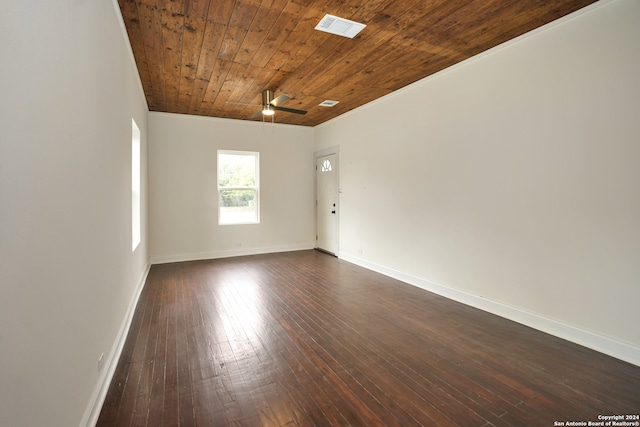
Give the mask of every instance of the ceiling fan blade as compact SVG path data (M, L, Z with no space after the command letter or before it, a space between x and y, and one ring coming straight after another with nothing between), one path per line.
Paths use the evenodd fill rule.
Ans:
M261 114L262 116L262 110L261 110L259 111L258 111L251 116L251 118L256 118L260 116Z
M250 106L255 106L259 107L262 105L258 104L251 104L247 103L233 102L228 101L224 103L227 104L233 105Z
M296 109L283 107L279 107L274 105L274 109L280 111L288 112L297 114L301 114L303 115L307 113L307 111L303 110Z
M270 101L270 104L274 106L278 106L283 103L291 99L292 98L288 95L283 93L274 99Z

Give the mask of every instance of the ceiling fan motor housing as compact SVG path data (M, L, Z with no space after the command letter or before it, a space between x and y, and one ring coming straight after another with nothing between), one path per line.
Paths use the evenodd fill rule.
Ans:
M267 108L270 105L274 98L273 95L274 95L273 91L269 90L264 90L262 93L262 100L263 108Z

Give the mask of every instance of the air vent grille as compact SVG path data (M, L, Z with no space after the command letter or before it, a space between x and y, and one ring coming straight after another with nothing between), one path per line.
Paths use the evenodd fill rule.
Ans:
M319 104L319 106L326 107L332 107L339 103L339 101L331 100L326 100Z
M355 37L360 31L366 27L366 25L357 22L331 15L327 14L323 18L314 29L349 38Z
M326 15L320 22L318 25L324 29L326 30L332 26L336 21L336 18L330 15Z

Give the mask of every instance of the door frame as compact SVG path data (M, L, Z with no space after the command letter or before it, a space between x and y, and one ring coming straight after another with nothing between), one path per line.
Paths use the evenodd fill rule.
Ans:
M340 237L340 214L341 210L340 195L341 191L340 180L340 171L339 146L334 146L314 152L313 166L314 174L314 248L318 250L323 250L318 247L318 214L317 216L318 208L318 179L317 162L318 158L330 155L335 155L336 187L335 189L336 211L336 251L335 256L339 257Z

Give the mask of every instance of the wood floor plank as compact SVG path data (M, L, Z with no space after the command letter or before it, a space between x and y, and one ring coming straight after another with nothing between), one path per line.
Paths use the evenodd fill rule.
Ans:
M321 426L550 426L556 421L597 420L598 414L635 414L640 407L640 368L621 361L394 280L317 251L294 252L152 266L142 294L122 353L98 421L98 426Z
M178 397L178 412L177 417L178 425L183 426L195 426L195 407L191 360L194 352L192 339L193 335L196 331L190 330L189 315L193 310L194 301L189 297L187 285L180 275L176 280L177 302L178 308L177 312L178 316L177 321L178 338L176 343L177 349L177 355Z

